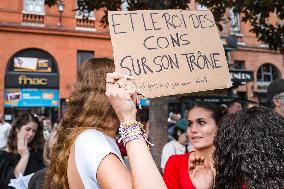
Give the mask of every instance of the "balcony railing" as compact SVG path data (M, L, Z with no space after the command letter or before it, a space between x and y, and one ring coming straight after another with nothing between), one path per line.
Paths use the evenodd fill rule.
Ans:
M81 17L76 17L76 28L77 30L90 31L96 31L95 26L95 19L93 18L84 19Z
M21 21L25 24L41 25L44 25L44 15L29 13L23 13L22 16L23 20Z

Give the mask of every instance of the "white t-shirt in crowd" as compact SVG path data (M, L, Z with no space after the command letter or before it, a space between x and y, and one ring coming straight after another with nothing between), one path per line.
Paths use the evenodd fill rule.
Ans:
M177 154L184 154L186 152L186 148L185 145L180 144L179 142L175 140L172 140L166 144L165 145L163 148L162 152L161 161L161 168L164 169L165 167L165 165L170 156Z
M94 129L90 129L85 131L79 135L75 142L75 162L81 179L83 183L85 189L101 189L97 180L96 176L98 168L100 164L104 157L111 153L116 155L123 163L125 165L122 158L120 151L114 139L109 137L105 135L101 132Z
M6 146L8 136L11 129L11 125L8 123L6 122L3 124L0 123L0 150L3 150Z

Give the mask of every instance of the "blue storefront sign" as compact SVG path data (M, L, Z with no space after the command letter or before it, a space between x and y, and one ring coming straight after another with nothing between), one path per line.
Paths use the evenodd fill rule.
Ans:
M149 107L150 103L150 99L146 98L142 98L141 100L140 98L140 102L141 106L148 107Z
M59 90L55 89L5 89L4 103L4 107L59 107Z

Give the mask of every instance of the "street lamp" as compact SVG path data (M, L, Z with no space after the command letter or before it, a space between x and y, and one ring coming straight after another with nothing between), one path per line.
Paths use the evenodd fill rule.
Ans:
M62 14L64 10L64 3L60 0L58 0L57 3L57 5L59 13L59 19L58 26L61 27Z

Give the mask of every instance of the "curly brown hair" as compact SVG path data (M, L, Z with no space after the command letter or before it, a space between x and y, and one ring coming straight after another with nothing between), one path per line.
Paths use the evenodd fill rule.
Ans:
M33 122L37 124L38 126L34 139L28 144L31 150L37 152L42 150L44 145L43 128L42 124L41 124L36 116L26 113L24 113L16 118L14 122L12 124L12 128L9 134L7 141L7 146L10 152L17 154L17 134L16 129L20 129L25 125L31 122Z
M269 108L259 106L261 107L254 107L240 111L239 113L226 116L222 121L214 141L215 149L214 157L216 170L215 189L240 189L244 184L247 189L276 189L284 188L284 119L272 110Z
M106 73L114 72L115 67L113 61L113 60L105 58L93 58L83 63L81 66L76 83L75 83L69 99L68 106L62 120L61 125L58 129L58 139L52 150L51 163L47 173L44 185L44 189L69 189L67 174L68 159L69 157L71 147L79 134L87 129L94 128L101 131L108 130L104 123L109 119L119 121L105 93L106 87Z

